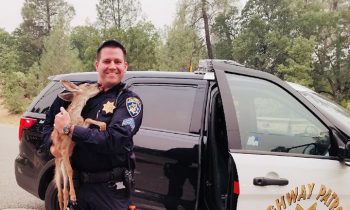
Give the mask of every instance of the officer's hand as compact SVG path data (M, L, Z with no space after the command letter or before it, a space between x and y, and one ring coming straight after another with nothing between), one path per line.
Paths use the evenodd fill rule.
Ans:
M71 120L69 115L67 111L62 107L61 106L60 111L62 111L55 116L54 124L54 128L61 134L63 134L63 130L64 126L65 126L71 123Z

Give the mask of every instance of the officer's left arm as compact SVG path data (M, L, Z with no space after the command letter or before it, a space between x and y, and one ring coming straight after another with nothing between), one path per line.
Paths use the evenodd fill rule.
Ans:
M73 133L73 140L78 143L81 142L96 144L99 152L108 153L113 153L122 151L124 149L131 149L133 146L132 138L134 134L138 131L141 125L143 114L143 106L141 101L135 94L126 93L124 97L120 97L120 99L118 102L117 107L113 114L111 121L107 127L107 131L99 131L98 129L88 128L84 128L80 126L75 126ZM131 104L138 106L134 109L128 108L127 103L130 105Z

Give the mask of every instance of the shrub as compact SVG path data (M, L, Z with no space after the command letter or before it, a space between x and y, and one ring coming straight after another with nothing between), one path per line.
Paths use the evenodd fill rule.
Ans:
M2 76L2 95L4 98L4 106L8 109L10 113L17 114L24 112L27 106L28 106L32 99L37 93L37 87L35 87L35 76L31 73L24 74L23 72L12 72L5 75L4 73Z

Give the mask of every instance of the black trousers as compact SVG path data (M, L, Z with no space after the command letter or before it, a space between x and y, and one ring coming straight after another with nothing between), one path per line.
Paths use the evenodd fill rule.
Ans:
M77 205L74 205L73 208L75 210L127 210L129 205L131 204L131 198L128 196L126 196L125 189L119 189L119 190L107 183L98 183L94 184L79 184L76 190L77 198Z

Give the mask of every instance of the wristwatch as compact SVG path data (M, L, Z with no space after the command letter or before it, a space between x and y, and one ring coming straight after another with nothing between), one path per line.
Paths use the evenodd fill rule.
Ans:
M64 125L63 132L65 135L69 135L70 134L70 130L72 125L70 124L69 124L65 126Z

